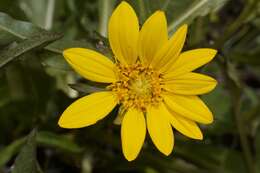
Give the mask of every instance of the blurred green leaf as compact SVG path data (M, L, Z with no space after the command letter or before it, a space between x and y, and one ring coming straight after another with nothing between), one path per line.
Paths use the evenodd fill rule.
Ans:
M64 57L60 55L55 55L57 54L53 55L47 54L48 55L41 56L41 60L44 67L45 66L47 68L54 68L52 69L66 71L72 70L72 69L66 61Z
M14 48L10 48L1 52L0 55L0 68L19 57L21 55L29 51L38 47L49 43L61 38L62 35L54 33L51 33L43 31L44 32L38 32L37 35L29 37L29 38L17 44Z
M187 1L178 1L178 3L184 3L185 2L189 4L184 5L185 9L182 9L184 10L178 13L180 14L175 14L175 17L173 18L171 23L169 23L168 29L170 33L174 31L179 26L182 24L187 23L189 23L194 19L199 16L204 16L211 12L213 12L219 9L229 0L190 0L189 2ZM172 6L174 10L174 5L172 5ZM172 3L177 3L173 1ZM187 9L187 5L189 5L188 7Z
M20 0L19 3L19 4L21 8L29 19L30 19L30 21L40 27L45 29L49 29L52 27L53 21L54 12L55 6L55 1L57 0L36 0L38 1L32 0Z
M145 169L145 173L159 173L159 172L149 167Z
M234 128L234 124L232 116L230 112L231 103L231 99L224 87L221 81L220 81L218 85L214 91L208 94L202 96L202 98L209 107L212 112L213 112L214 116L214 123L210 126L208 127L207 131L214 134L219 135L228 133L232 132Z
M197 165L203 168L208 169L216 170L219 166L221 162L225 156L225 154L227 151L227 149L225 148L218 147L213 145L209 145L192 142L184 141L186 142L182 141L178 140L180 141L176 141L176 145L175 150L176 154L180 155L180 156L188 161Z
M13 167L12 173L36 173L37 171L36 151L36 130L33 130L28 137L25 145L17 157L14 164L14 169Z
M230 54L230 58L234 61L245 64L247 64L255 66L259 66L260 64L259 58L260 56L260 50L257 52L252 52L254 53L246 52L247 53L234 52Z
M37 133L36 140L37 144L40 145L48 147L53 147L53 148L69 152L74 153L78 153L82 151L83 149L78 145L70 139L67 137L57 134L50 132L42 131ZM0 168L4 166L11 158L19 152L28 139L33 140L35 140L34 139L28 138L27 140L26 137L22 138L18 139L0 151ZM33 144L30 144L30 148L31 146Z
M241 152L233 151L234 150L229 150L227 153L226 157L222 164L222 165L219 170L220 172L227 173L243 173L247 172L247 169L245 164L244 159Z
M17 153L24 144L26 142L26 138L21 138L16 140L11 144L5 148L1 150L0 151L0 167L3 167L6 163L7 162Z
M50 132L45 132L41 131L43 132L39 132L37 136L37 143L40 143L38 144L50 147L54 147L54 148L69 152L76 153L78 153L82 151L82 148L80 147L70 139L64 136Z

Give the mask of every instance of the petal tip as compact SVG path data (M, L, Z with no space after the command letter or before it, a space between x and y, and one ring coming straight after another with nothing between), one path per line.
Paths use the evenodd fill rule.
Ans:
M204 136L203 138L203 135L198 138L196 139L199 140L203 140Z
M205 124L212 124L214 122L213 115L211 117L213 118L211 118L206 121L205 120Z
M211 55L212 59L217 55L218 51L215 49L208 48L204 48L204 50L208 52L209 55Z
M123 7L123 6L127 7L131 6L130 7L132 6L127 2L126 1L122 1L118 6L119 7Z
M135 160L136 158L137 157L129 156L128 156L124 154L125 157L127 161L131 162Z
M157 10L154 14L161 15L165 16L165 12L161 10Z
M68 57L69 52L70 53L73 48L70 48L63 50L62 55L63 53L64 58L67 59Z
M215 49L208 49L212 55L213 59L217 54L219 52Z
M184 24L181 26L181 30L182 29L185 31L189 30L188 29L188 24Z
M158 147L157 145L157 149L166 156L168 156L172 153L174 145L174 143L172 143L172 145L167 147L161 148L163 147Z
M203 135L201 131L200 132L196 137L195 139L198 140L203 140L204 136L203 138Z
M172 152L172 148L171 150L164 151L160 151L166 156L169 156Z
M65 58L65 59L69 59L69 56L74 53L74 54L79 51L83 50L83 48L70 48L63 50L63 52L62 53Z
M212 88L214 89L214 87L215 89L218 84L218 82L215 78L213 81L214 83Z
M63 116L61 116L58 121L58 123L59 127L64 128L68 128L66 125L66 123L64 123L64 119L61 117Z
M62 128L69 129L76 128L72 126L71 127L70 122L69 124L67 120L66 122L66 117L64 117L64 114L62 114L59 119L58 122L58 126Z

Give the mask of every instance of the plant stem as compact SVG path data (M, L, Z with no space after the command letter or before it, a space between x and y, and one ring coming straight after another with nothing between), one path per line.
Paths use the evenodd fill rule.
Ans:
M98 30L101 35L105 37L107 36L107 31L108 21L110 16L112 12L112 9L114 5L114 0L99 0L99 28Z

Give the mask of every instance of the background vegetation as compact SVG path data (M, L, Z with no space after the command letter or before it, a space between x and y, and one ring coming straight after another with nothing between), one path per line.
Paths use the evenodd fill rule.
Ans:
M174 151L169 157L165 157L156 150L148 137L141 153L136 161L130 163L125 160L121 152L120 135L120 126L112 124L115 118L116 109L109 117L93 126L76 130L68 130L62 129L57 126L58 119L64 109L78 97L103 88L81 78L67 65L61 54L62 50L69 47L86 47L94 49L106 54L110 54L106 37L107 22L112 10L121 1L111 0L0 0L0 169L0 173L95 173L124 173L131 172L154 173L256 173L260 173L260 92L260 0L133 0L129 1L134 7L140 17L141 23L154 11L160 9L164 10L168 18L169 30L170 35L180 24L189 23L189 33L185 49L205 47L212 47L219 50L219 54L213 62L199 70L216 78L219 82L218 87L211 93L202 97L214 113L215 117L214 124L207 126L201 126L205 136L203 141L191 140L177 133Z

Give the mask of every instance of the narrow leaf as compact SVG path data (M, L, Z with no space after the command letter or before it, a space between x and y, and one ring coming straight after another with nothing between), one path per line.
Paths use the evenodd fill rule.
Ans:
M40 32L36 35L29 38L19 43L13 48L8 49L1 52L0 55L0 68L7 64L8 63L14 60L21 55L31 50L43 45L54 41L62 37L61 36L60 34L59 34L47 32L43 31L45 32Z
M30 134L27 139L26 145L24 146L19 154L16 159L14 164L14 168L12 171L12 173L36 173L37 171L36 151L36 130L33 130Z
M78 145L68 138L64 136L59 135L54 133L48 132L39 132L37 136L37 142L41 145L47 146L50 147L55 147L55 148L70 152L74 153L78 153L82 151L82 148L78 146Z
M0 31L8 33L17 37L21 39L25 39L29 37L38 33L44 31L44 30L39 28L28 22L20 21L14 19L8 15L4 13L0 12Z
M20 139L19 139L15 141L11 144L5 148L1 150L0 151L0 167L2 167L17 153L24 144L26 142L26 138L22 138Z
M32 35L37 35L40 33L47 32L47 31L36 26L28 22L22 21L17 20L4 13L0 12L0 32L1 40L2 42L3 36L8 38L12 36L13 37L21 39L30 39ZM62 40L59 40L45 47L45 49L50 51L53 52L61 54L64 49L71 47L91 47L89 46L91 45L84 41L63 40ZM60 37L58 38L51 41L53 41L59 39ZM1 64L1 59L0 62Z

